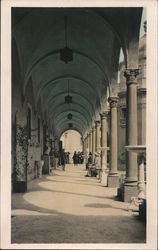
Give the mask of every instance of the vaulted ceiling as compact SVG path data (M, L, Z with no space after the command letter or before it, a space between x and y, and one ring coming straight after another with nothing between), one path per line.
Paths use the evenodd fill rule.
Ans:
M85 8L80 8L76 9L70 8L13 8L12 15L12 35L17 47L18 51L23 82L23 90L24 96L26 91L28 83L31 79L36 107L41 100L49 118L53 125L55 132L59 135L67 129L70 122L73 124L73 128L84 134L88 128L90 128L95 120L97 115L106 104L107 90L110 86L112 80L116 80L118 68L120 48L122 47L125 57L126 65L128 65L128 57L130 54L129 48L134 40L134 47L139 37L139 29L140 25L142 8L93 8L89 9ZM72 55L73 59L66 63L61 58L60 50L66 47L68 48L66 58ZM72 96L72 103L65 103L65 96ZM67 118L68 113L72 113L72 121ZM131 52L131 61L135 56Z

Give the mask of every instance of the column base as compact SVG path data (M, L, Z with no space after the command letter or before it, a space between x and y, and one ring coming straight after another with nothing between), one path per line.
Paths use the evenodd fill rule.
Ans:
M103 186L107 186L107 179L108 173L105 171L107 170L101 172L101 179L100 180L102 181L100 181Z
M96 176L98 180L101 180L101 169L99 167L98 172L97 176Z
M107 177L108 181L107 185L108 183L108 187L116 188L119 187L119 176L117 175L108 175L108 179Z
M44 155L43 158L44 162L43 169L42 173L43 171L43 174L48 174L49 176L50 172L50 157L48 155Z
M138 190L137 185L131 185L133 184L129 185L131 184L125 184L124 186L119 188L118 191L118 196L120 199L121 200L125 202L131 202L131 198L133 197L137 197L138 195Z

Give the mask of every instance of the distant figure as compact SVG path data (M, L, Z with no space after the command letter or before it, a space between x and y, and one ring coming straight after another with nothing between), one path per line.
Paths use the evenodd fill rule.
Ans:
M81 160L80 158L81 163L82 165L84 160L83 156L83 152L81 152Z
M86 170L88 170L90 164L91 166L92 162L92 153L90 152L89 154L88 161L86 165Z
M78 164L82 163L80 162L81 160L81 154L79 150L78 155Z
M61 155L61 162L62 170L65 171L65 160L66 162L64 150L62 150Z
M78 156L75 150L73 157L73 161L74 165L77 165L78 163Z
M68 165L70 162L70 158L69 160L70 156L70 152L68 152Z
M78 152L78 163L81 164L83 163L83 152Z
M88 164L92 164L92 153L91 152L89 153Z

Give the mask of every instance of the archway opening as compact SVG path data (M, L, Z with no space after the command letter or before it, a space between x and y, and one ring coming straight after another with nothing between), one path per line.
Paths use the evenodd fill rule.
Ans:
M60 139L62 142L62 148L64 149L65 153L69 153L69 163L73 163L73 157L75 150L77 153L81 152L79 153L83 152L83 147L81 134L78 132L74 130L69 130L65 131L61 136Z

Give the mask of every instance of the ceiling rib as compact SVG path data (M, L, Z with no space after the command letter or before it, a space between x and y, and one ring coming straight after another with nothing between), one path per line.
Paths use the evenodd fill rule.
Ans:
M91 83L84 79L80 77L73 75L63 75L52 79L43 85L43 83L41 88L39 88L39 89L36 96L36 106L38 101L38 100L40 96L45 89L47 87L51 84L55 84L56 83L57 85L59 80L73 79L78 80L84 82L84 84L86 84L96 95L96 92L94 88L93 88ZM53 88L52 89L53 91Z
M56 98L57 99L61 96L65 97L63 96L66 95L68 92L63 91L63 92L58 93L57 95L53 96L49 102L50 103L46 103L48 104L46 105L51 107L53 105L53 101L54 103ZM87 99L83 96L78 93L78 92L69 91L69 95L73 95L74 94L82 98L90 105L92 109L92 113L95 114L94 105L93 107L92 103L89 102L88 99ZM63 99L64 101L64 98Z
M53 56L61 52L60 51L59 49L52 51L47 53L39 58L32 66L30 70L26 73L25 77L24 88L24 94L25 92L25 88L26 90L27 83L33 72L39 63L41 63L41 62L49 57ZM74 49L73 50L74 53L82 55L82 56L87 58L96 65L100 69L103 74L105 79L108 83L109 86L109 81L107 71L105 72L100 65L100 64L97 63L94 59L82 52L78 51Z

